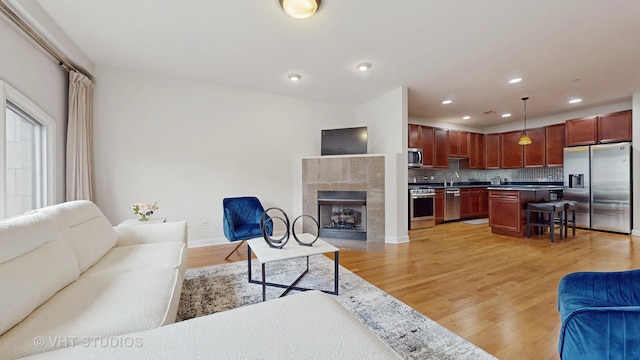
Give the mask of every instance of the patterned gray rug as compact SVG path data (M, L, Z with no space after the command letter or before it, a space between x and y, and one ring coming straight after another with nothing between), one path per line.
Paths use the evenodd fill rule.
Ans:
M406 359L495 359L494 357L371 284L340 265L339 274L339 296L331 295L365 324L400 355ZM247 274L247 261L193 269L187 269L178 312L178 321L261 302L261 285L248 283ZM310 257L310 270L298 286L333 290L333 260L323 256ZM267 281L290 284L303 272L305 265L303 258L287 261L267 264ZM282 293L283 289L267 287L267 300L276 298ZM253 279L260 279L260 264L252 260Z

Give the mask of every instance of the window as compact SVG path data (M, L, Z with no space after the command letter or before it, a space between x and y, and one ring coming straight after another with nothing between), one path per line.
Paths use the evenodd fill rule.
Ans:
M0 219L21 214L28 210L42 207L53 203L53 139L55 128L53 120L28 99L4 82L0 81L0 145Z

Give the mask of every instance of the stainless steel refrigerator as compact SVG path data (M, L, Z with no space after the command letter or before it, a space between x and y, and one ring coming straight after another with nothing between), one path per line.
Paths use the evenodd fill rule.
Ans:
M632 189L631 143L615 143L607 144L564 148L564 199L578 201L578 208L576 214L576 226L583 228L616 232L630 234L632 229Z

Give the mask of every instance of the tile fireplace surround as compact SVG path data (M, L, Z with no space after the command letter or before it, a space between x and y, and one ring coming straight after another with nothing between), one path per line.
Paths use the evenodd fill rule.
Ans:
M384 192L385 184L385 167L384 156L378 155L362 155L360 156L327 156L302 159L303 212L314 217L318 217L318 205L317 196L318 191L367 191L367 242L385 243L385 206L384 202L385 196ZM311 229L302 229L308 231Z

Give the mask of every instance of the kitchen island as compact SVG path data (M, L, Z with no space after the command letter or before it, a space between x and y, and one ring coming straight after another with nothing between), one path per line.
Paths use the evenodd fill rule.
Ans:
M516 237L524 237L526 232L527 216L527 204L533 202L544 202L550 200L552 192L561 192L565 188L560 185L504 185L500 186L492 186L488 187L489 195L489 223L492 233Z

